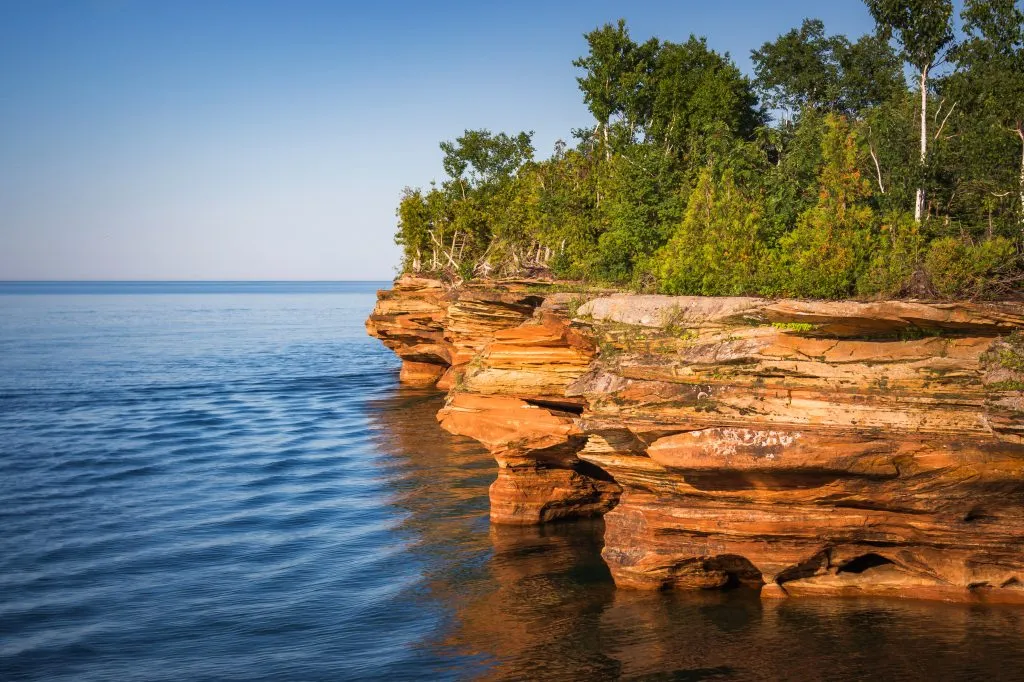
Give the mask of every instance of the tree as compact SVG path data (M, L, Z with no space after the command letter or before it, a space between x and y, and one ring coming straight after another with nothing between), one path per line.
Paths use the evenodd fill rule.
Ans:
M663 43L657 55L651 81L653 97L648 139L662 146L666 153L684 156L705 136L719 128L726 128L732 136L742 139L749 138L758 125L763 124L763 116L749 80L743 75L727 55L721 55L708 47L705 39L691 36L686 43ZM692 165L700 166L704 159L691 160Z
M779 285L777 293L818 298L841 298L851 295L865 264L875 217L868 200L871 195L870 185L859 172L858 147L856 137L845 118L830 113L825 121L826 130L821 141L824 164L818 179L819 194L817 204L800 215L795 229L780 239L778 253L779 261L774 278Z
M424 268L424 253L432 253L431 263L437 263L436 251L431 250L429 217L427 206L421 191L407 187L403 190L396 214L398 218L398 229L395 236L395 243L403 248L403 270L417 272Z
M764 211L758 197L751 196L735 183L733 173L726 169L718 179L710 167L705 167L699 173L696 185L689 197L685 214L674 235L656 257L655 270L661 290L673 294L708 295L735 295L753 292L757 288L765 249L760 233Z
M726 55L710 49L705 39L634 42L622 20L587 33L588 54L577 60L581 93L596 122L572 132L579 142L571 147L560 141L549 158L535 161L530 132L513 135L473 129L441 145L446 180L425 190L406 190L399 205L397 241L403 248L403 268L449 278L533 276L546 269L558 277L617 283L666 293L791 295L819 298L878 296L996 297L1018 290L1024 279L1024 12L1018 0L964 0L965 41L951 48L950 0L865 0L876 19L877 31L854 40L827 33L821 21L809 20L752 53L765 104L790 108L794 116L769 123L752 84ZM919 91L903 75L905 60L917 69ZM947 54L955 58L953 72L936 70Z
M906 85L900 60L886 38L876 33L862 36L851 44L844 37L835 53L841 69L840 99L837 111L853 118L860 118L869 110L905 93Z
M951 0L864 0L883 37L893 37L900 46L902 58L918 70L921 103L920 120L920 163L922 167L926 164L928 147L927 108L928 82L930 71L942 62L953 42L952 18L953 8ZM918 223L922 220L925 206L925 189L920 184L916 192L915 219Z
M608 172L606 183L608 199L602 203L598 215L606 228L598 240L596 270L602 279L627 282L645 260L665 243L671 230L678 222L682 209L683 197L680 192L681 174L678 165L654 143L634 144L615 156L606 165Z
M624 19L619 19L615 26L609 23L584 35L589 47L589 54L573 61L573 65L586 71L577 80L586 104L597 122L595 132L600 133L607 159L611 155L609 132L613 117L620 118L627 133L626 140L630 143L637 129L645 125L649 109L649 90L645 87L651 68L652 60L659 47L659 42L654 38L639 46L631 39Z
M532 132L521 132L513 137L505 133L493 134L487 129L467 130L453 142L447 141L440 144L441 149L444 153L443 167L450 177L459 183L464 198L466 194L466 184L473 188L478 188L507 179L526 162L533 158ZM468 169L468 177L464 177Z
M807 105L832 111L838 108L840 73L840 65L835 55L841 39L826 36L823 22L817 19L805 19L799 29L793 29L773 42L765 42L760 49L751 52L756 78L756 83L766 102L772 108L784 108L797 113Z
M984 122L992 122L995 128L1019 138L1021 151L1017 187L1019 228L1024 234L1024 14L1013 0L967 0L962 16L966 38L956 53L959 68L953 78L955 92L966 100L965 107Z
M876 35L865 35L852 44L844 35L826 36L823 22L817 19L805 19L800 28L791 30L773 42L767 42L751 53L756 76L755 82L765 101L772 108L784 108L797 113L810 106L823 112L835 112L858 118L862 111L887 99L903 87L899 60L886 40Z

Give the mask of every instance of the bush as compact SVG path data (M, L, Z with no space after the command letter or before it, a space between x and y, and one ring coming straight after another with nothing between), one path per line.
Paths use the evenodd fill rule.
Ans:
M728 171L716 182L710 169L706 168L700 173L695 189L691 192L684 218L678 230L656 256L652 268L661 290L671 294L710 295L736 295L750 292L756 289L765 250L759 233L763 218L763 209L758 198L748 196L736 185L732 173Z
M911 214L898 214L884 224L872 241L871 255L866 270L857 281L857 293L864 296L893 297L911 293L912 283L915 273L919 271L924 251L924 239L918 226L914 221Z
M954 237L944 237L936 240L930 244L925 260L925 270L936 293L945 298L989 298L1004 294L1011 287L1011 278L1018 265L1018 256L1013 243L1004 237L997 237L978 243L970 243Z

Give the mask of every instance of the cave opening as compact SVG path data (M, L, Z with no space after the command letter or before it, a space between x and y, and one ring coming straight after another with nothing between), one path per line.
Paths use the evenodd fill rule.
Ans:
M838 569L837 574L846 573L859 574L873 568L888 565L894 565L894 562L876 553L869 553L857 557L845 563Z

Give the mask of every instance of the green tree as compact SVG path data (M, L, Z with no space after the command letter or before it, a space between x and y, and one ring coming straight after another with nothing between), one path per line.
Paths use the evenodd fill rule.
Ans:
M610 131L614 117L620 121L627 141L631 142L636 131L645 125L650 106L650 92L645 86L649 78L654 56L659 48L659 42L653 38L640 46L632 40L624 19L619 19L616 25L607 24L584 35L589 47L588 54L573 61L573 65L585 71L577 80L585 102L596 121L595 135L604 146L606 157L610 157L612 146Z
M444 156L442 164L447 174L458 183L464 198L468 188L479 189L508 179L526 162L533 159L532 132L522 132L512 137L504 133L492 134L488 129L467 130L453 142L447 141L440 143Z
M815 298L841 298L851 295L867 259L875 214L868 200L871 195L870 185L860 172L856 137L845 118L830 113L825 122L826 129L822 139L822 155L824 164L818 179L818 202L799 216L795 229L780 238L774 275L778 293Z
M692 159L696 145L705 136L722 127L738 139L748 139L763 120L752 86L727 55L721 55L709 48L705 39L691 36L685 44L663 43L657 55L651 83L653 97L648 139L662 147L667 155L675 155L691 162L692 168L703 164L704 159Z
M928 141L927 111L928 81L931 70L942 62L953 43L952 15L953 7L951 0L864 0L877 25L882 36L895 38L901 49L901 56L918 71L920 94L920 144L919 159L922 167L927 163ZM925 191L923 186L919 186L916 193L915 208L915 220L922 221L925 205Z
M816 203L818 195L817 180L823 162L821 141L825 130L825 115L812 107L808 107L793 121L783 121L778 128L772 129L772 154L775 160L762 172L761 183L765 194L766 214L766 233L773 244L782 234L793 228L799 215Z
M605 228L599 238L594 272L599 278L610 281L628 282L639 265L666 242L669 230L678 222L682 210L683 198L679 190L682 177L677 165L653 143L634 145L613 157L608 164L607 200L602 202L598 216Z
M706 295L735 295L753 292L758 289L765 249L760 231L763 223L763 208L758 197L751 196L735 183L732 171L726 170L717 179L711 167L705 167L698 175L696 185L690 195L682 222L670 240L655 258L654 270L661 290L673 294Z
M966 37L956 53L958 68L952 79L951 91L964 101L964 106L974 121L993 133L991 142L977 140L977 146L970 151L991 151L998 146L999 134L1012 136L1019 143L1020 157L1016 171L1017 219L1019 230L1024 234L1024 13L1014 0L967 0L962 15ZM980 175L999 175L998 160L991 159ZM994 195L1006 191L1004 187L993 187L989 192Z
M756 84L768 106L797 112L808 106L833 111L839 107L840 65L835 54L839 46L839 38L826 36L823 22L817 19L805 19L799 29L794 29L780 36L773 42L765 42L759 50L753 50L751 54L756 77Z
M856 285L857 293L862 296L890 297L921 293L928 294L928 291L921 292L914 289L914 278L920 269L924 252L925 240L919 225L906 213L896 213L888 216L872 240L870 257L864 272L859 275Z
M398 229L395 236L395 241L403 250L402 271L420 272L425 267L424 255L432 253L430 238L431 227L427 205L420 190L407 187L403 190L396 214L398 218ZM428 266L436 260L436 254L433 259L426 262Z
M824 112L836 112L858 118L862 111L887 99L903 87L899 60L887 40L875 35L863 36L852 44L844 35L826 36L824 23L817 19L805 19L800 28L791 30L751 53L756 75L755 82L765 101L772 108L782 107L796 113L809 106Z

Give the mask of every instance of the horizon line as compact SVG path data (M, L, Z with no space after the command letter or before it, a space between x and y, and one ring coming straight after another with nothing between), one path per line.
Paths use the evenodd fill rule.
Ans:
M349 283L394 281L394 277L385 279L0 279L0 284L12 284L27 283L36 284L51 283L72 284L81 283L85 284L110 283L155 283L294 283Z

